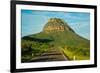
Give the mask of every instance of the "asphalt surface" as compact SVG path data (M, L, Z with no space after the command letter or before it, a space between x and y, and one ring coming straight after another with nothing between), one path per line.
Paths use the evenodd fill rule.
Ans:
M48 51L37 57L31 59L29 62L42 62L55 61L64 61L68 60L64 55L62 51L58 48L50 48Z

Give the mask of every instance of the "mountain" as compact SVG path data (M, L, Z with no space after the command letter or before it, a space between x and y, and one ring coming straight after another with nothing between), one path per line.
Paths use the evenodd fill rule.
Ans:
M89 40L86 39L80 36L76 33L75 32L64 20L57 18L52 18L50 19L49 19L47 23L45 25L43 29L44 30L39 33L35 34L34 34L27 36L23 37L23 39L28 37L36 39L44 40L49 39L47 40L52 40L50 43L54 44L56 46L60 45L59 46L61 45L62 46L68 45L66 46L77 47L84 47L89 48L89 43L90 45Z
M50 48L56 47L56 49L60 47L61 49L62 47L61 51L62 49L65 55L66 54L69 59L73 59L73 56L76 56L77 60L85 60L89 59L90 53L90 40L84 38L77 34L63 19L57 18L50 18L46 24L45 25L42 31L36 34L32 34L27 36L22 37L22 42L21 46L22 48L22 52L24 52L24 54L21 56L25 56L25 52L25 50L27 55L27 51L28 53L30 49L34 49L36 52L36 54L38 49L38 54L40 52L41 52L42 49L47 48L49 49ZM21 59L26 61L26 58L23 58ZM29 50L26 49L28 48ZM37 49L35 49L36 47Z

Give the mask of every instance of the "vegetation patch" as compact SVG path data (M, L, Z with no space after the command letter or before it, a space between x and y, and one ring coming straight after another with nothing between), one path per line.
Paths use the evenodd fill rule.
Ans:
M22 40L22 45L21 43L22 50L21 48L22 54L21 52L22 56L22 62L24 62L28 61L33 58L41 55L48 50L49 46L50 47L48 43L42 43L31 41L27 40L29 41L25 40Z
M89 48L78 48L66 47L62 47L64 48L60 48L63 52L65 55L66 56L67 56L69 60L89 60L90 58L90 52Z

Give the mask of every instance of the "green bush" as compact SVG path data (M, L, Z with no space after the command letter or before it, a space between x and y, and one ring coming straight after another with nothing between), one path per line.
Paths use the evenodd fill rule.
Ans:
M48 43L43 43L31 41L22 40L21 45L22 50L21 48L22 57L22 61L26 61L31 59L32 58L40 55L47 51L50 46Z

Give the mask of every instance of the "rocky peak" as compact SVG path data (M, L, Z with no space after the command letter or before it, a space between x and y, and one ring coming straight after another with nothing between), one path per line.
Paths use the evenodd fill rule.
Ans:
M43 31L47 32L52 31L65 31L65 30L74 32L63 19L57 18L50 18L44 27Z

